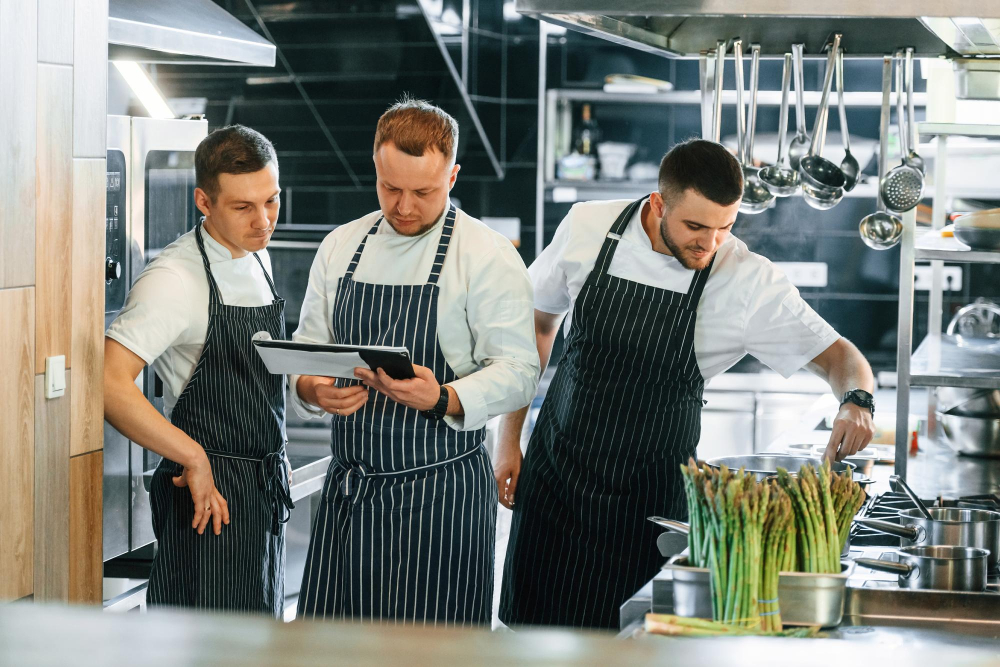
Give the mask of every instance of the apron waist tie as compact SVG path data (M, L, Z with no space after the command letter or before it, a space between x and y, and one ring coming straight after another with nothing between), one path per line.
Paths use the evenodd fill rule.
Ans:
M482 444L466 452L446 460L421 466L395 471L380 472L372 471L369 467L362 463L350 465L337 458L331 461L333 480L341 495L350 500L352 504L356 504L362 495L364 485L369 478L393 478L411 476L424 471L445 467L478 453L482 448ZM324 492L323 502L328 501L328 494Z
M206 454L213 457L255 462L260 464L259 470L264 491L270 496L273 509L272 520L272 533L277 534L281 524L287 523L290 518L290 513L295 507L290 496L290 489L288 485L288 478L284 464L284 451L273 452L261 457L244 456L218 450L205 449Z

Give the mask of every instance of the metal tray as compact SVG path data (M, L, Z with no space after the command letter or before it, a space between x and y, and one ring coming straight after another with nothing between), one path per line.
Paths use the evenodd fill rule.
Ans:
M826 574L783 572L779 574L779 606L783 625L791 625L833 627L839 625L843 616L847 580L854 568L853 562L842 562L840 574ZM673 581L674 614L687 617L712 618L710 575L708 569L687 566L687 556L676 556L661 568L670 571Z

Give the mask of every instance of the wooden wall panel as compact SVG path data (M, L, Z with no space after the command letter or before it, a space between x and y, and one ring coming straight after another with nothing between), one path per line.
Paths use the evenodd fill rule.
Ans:
M74 0L38 0L38 62L69 65L73 65L74 49L73 45L74 31Z
M67 382L72 398L70 456L97 450L103 448L103 372L104 292L106 160L102 159L75 159L73 167L72 250L72 386Z
M37 9L36 0L0 0L0 157L0 183L3 189L3 204L0 208L0 288L34 285L35 276L34 260L35 250L35 185Z
M102 508L103 452L98 451L70 458L69 564L69 598L71 602L100 604L103 598L102 581L103 572L102 553Z
M0 455L0 506L2 513L0 524L0 600L16 599L31 594L33 589L33 576L34 420L34 296L32 288L0 290L0 369Z
M75 157L103 158L106 154L107 76L107 63L108 0L76 0L74 47L74 107L73 152Z
M71 276L73 159L69 148L72 144L73 110L72 100L73 72L71 67L39 63L37 83L38 114L37 118L36 229L35 243L36 355L36 374L44 373L46 356L66 355L66 368L71 368Z
M45 375L36 375L35 379L34 472L35 485L34 514L34 599L41 601L66 601L69 591L69 527L70 403L71 391L62 397L45 399ZM70 380L67 376L67 388Z

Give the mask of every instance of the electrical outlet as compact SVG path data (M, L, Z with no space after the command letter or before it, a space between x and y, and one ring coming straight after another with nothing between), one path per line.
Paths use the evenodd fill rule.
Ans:
M942 281L941 283L943 291L960 291L962 288L963 270L961 266L946 266L942 267ZM914 289L918 291L928 291L931 289L932 277L932 267L929 265L921 265L919 264L914 267Z
M798 287L826 287L828 283L828 264L821 262L774 262L774 265L784 272L792 284Z

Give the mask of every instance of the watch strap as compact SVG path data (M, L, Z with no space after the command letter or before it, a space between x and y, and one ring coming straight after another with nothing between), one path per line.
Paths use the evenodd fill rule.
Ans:
M437 404L429 410L421 411L421 415L427 419L434 420L438 420L442 419L446 416L449 399L449 394L447 388L443 385L440 386L440 396Z

